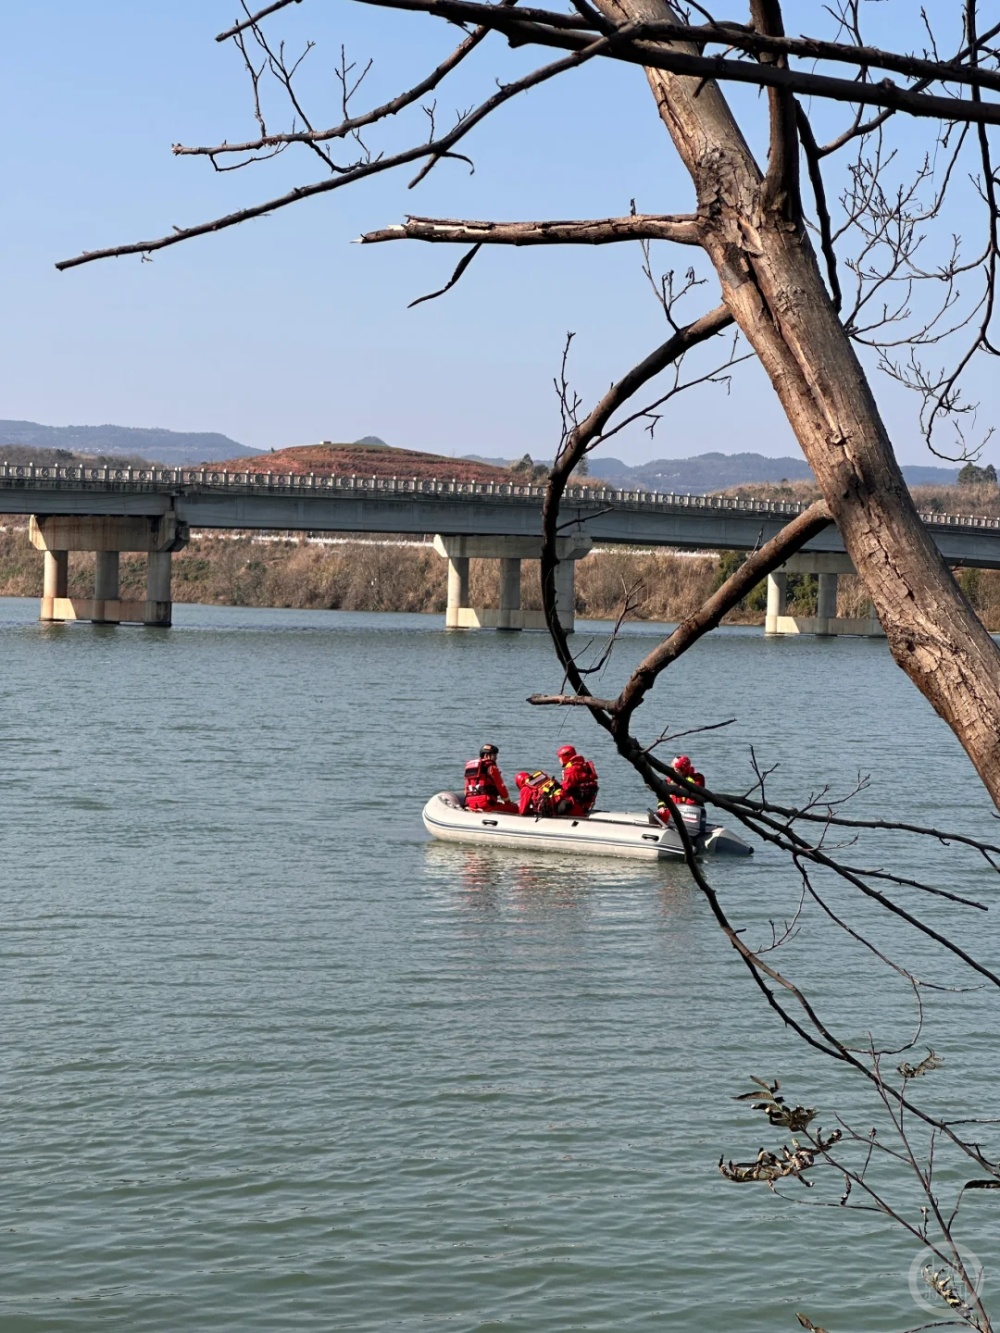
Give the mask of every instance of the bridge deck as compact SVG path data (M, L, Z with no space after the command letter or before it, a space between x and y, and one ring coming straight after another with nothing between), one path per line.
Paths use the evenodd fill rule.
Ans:
M210 469L132 468L1 464L0 469L0 513L157 516L172 511L179 520L197 528L355 532L470 534L523 536L538 534L544 487L509 483L221 471ZM707 549L752 549L775 534L805 505L740 498L625 491L583 486L567 488L562 507L562 533L583 532L603 543ZM1000 519L925 513L922 517L944 557L952 563L1000 569ZM844 550L838 531L831 527L808 544L808 551L840 553Z

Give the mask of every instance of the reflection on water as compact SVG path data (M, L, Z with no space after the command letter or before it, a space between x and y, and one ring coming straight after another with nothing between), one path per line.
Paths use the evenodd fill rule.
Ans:
M626 858L573 856L552 852L487 847L432 841L423 849L427 886L459 906L525 911L543 908L602 910L607 895L660 892L666 901L676 885L692 886L686 867L673 862L640 861Z

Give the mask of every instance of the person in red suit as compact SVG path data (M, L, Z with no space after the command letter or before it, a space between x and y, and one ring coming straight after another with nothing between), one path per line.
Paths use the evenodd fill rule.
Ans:
M692 794L687 796L679 796L674 798L679 804L701 804L693 793L693 788L704 787L705 783L704 775L696 771L689 757L682 755L674 758L670 765L676 773L684 786L692 790Z
M465 808L469 810L501 811L507 813L517 813L517 808L509 799L509 794L497 764L498 746L486 743L480 750L479 758L468 761L465 766Z
M678 805L700 805L701 803L693 793L696 788L703 788L705 784L704 776L695 769L689 756L682 755L674 757L670 766L677 775L678 783L688 789L692 794L674 796L670 799ZM671 820L668 801L658 801L657 812L662 823L669 824Z
M594 765L577 752L573 746L568 744L558 748L557 756L562 767L561 786L561 796L557 808L560 815L579 818L586 817L594 807L598 793L598 776Z
M519 792L518 813L523 816L550 817L556 813L555 803L560 793L559 785L552 777L543 771L530 772L522 771L517 774L515 781Z

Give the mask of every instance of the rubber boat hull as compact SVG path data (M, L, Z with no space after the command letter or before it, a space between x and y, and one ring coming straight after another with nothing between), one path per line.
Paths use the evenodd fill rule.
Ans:
M465 810L463 797L453 792L439 792L429 800L422 811L425 828L434 837L448 841L565 852L577 854L675 860L684 858L683 842L673 824L663 825L650 814L595 811L585 819L539 818L493 812ZM754 850L740 838L719 826L706 824L704 808L694 806L680 808L698 855L722 854L748 856Z

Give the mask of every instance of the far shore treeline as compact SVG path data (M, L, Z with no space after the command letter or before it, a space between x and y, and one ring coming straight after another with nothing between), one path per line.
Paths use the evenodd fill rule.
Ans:
M301 534L198 532L173 561L173 601L244 606L443 614L446 603L446 563L428 544L392 537L324 534L313 542ZM612 547L596 551L576 564L576 612L583 618L612 619L619 612L627 589L638 597L636 619L676 622L693 612L744 558L737 552L676 552L667 548L643 549ZM0 517L0 596L41 597L43 560L29 544L24 516ZM1000 516L1000 487L990 481L947 488L916 487L913 494L921 511ZM955 575L990 631L1000 631L1000 571L957 570ZM494 607L498 602L499 561L471 562L471 604ZM809 502L819 494L814 485L799 483L735 487L724 493ZM789 576L790 614L815 614L816 580L810 576ZM145 557L122 554L120 576L123 597L144 596ZM868 603L857 577L840 577L838 591L839 615L862 615ZM74 555L70 563L70 596L92 596L94 556ZM760 584L727 619L727 623L761 624L765 613L765 589ZM522 606L540 607L537 562L522 564Z

